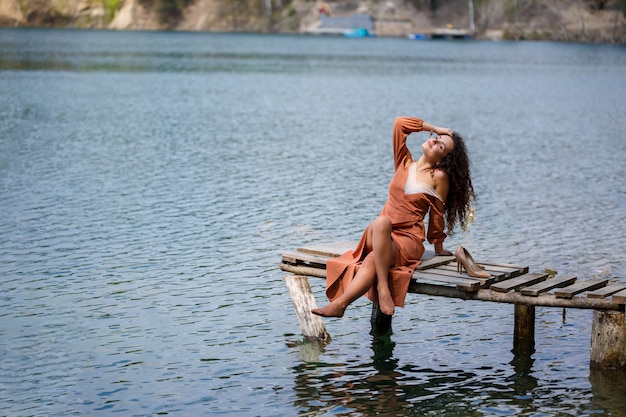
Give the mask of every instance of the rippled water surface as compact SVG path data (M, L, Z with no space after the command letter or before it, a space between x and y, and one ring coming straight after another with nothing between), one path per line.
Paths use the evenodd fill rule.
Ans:
M544 43L422 42L405 39L360 39L221 34L3 30L0 38L0 415L178 415L334 415L499 416L624 415L624 376L589 371L591 311L537 308L536 351L530 358L512 355L513 307L506 305L408 295L406 308L396 311L393 334L377 339L369 335L369 303L359 299L342 319L326 320L333 341L324 348L302 342L299 327L278 266L281 252L305 244L355 239L381 209L393 170L390 137L394 117L412 114L463 133L472 156L474 181L479 197L471 230L448 238L447 246L465 245L477 256L587 277L625 278L626 144L626 48ZM311 279L319 303L323 303L323 280ZM409 140L415 150L425 137L418 134Z

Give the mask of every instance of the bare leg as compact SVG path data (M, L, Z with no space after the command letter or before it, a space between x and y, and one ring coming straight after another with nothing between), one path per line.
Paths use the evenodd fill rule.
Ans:
M373 253L369 253L365 258L357 273L344 293L332 302L321 309L313 309L311 313L325 317L342 317L348 305L367 292L372 286L376 278L376 269L374 265L374 258Z
M387 315L393 315L395 311L395 305L390 292L389 283L389 269L393 264L395 257L395 245L391 239L392 225L391 221L388 217L380 216L374 221L370 230L371 234L370 242L372 242L372 248L374 256L377 280L377 286L379 301L381 312Z
M389 270L395 259L396 248L391 238L392 224L390 219L385 216L380 216L368 228L366 240L366 251L369 252L345 293L323 308L311 310L314 314L326 317L342 317L348 305L367 292L376 281L380 307L383 314L394 315L395 305L391 296L388 279L389 275Z

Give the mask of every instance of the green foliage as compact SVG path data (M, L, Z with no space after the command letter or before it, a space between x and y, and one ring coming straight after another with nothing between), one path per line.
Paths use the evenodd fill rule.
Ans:
M509 0L504 3L504 11L505 15L509 21L513 21L517 12L518 12L516 5L514 1Z
M105 12L105 17L107 21L111 21L112 20L114 16L116 11L120 9L122 4L122 0L101 0L103 1L103 5Z

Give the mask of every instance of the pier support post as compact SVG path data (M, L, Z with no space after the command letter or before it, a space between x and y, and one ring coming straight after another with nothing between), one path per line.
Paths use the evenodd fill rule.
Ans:
M535 342L535 306L520 304L514 304L514 336L513 351L515 354L522 353L533 353L535 350L534 346Z
M370 322L371 322L371 330L370 334L374 336L380 336L386 334L390 329L391 331L392 316L387 315L382 312L378 303L373 303Z
M317 306L310 284L307 277L302 275L284 275L285 282L292 300L303 335L306 340L326 343L330 342L331 338L325 327L321 317L313 314L311 310L317 308Z
M591 344L590 365L591 369L617 370L626 371L626 334L625 313L618 311L606 311L594 310L593 315Z

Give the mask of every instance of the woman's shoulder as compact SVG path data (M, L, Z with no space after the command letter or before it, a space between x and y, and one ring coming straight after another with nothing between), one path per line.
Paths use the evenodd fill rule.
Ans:
M406 153L404 156L402 160L402 164L401 165L408 169L411 165L411 164L415 162L412 158L412 154L411 154L410 150L407 149Z
M433 173L434 183L435 181L434 187L437 192L442 198L443 201L446 201L449 189L449 178L447 173L441 169L435 169Z
M442 180L447 182L448 180L448 174L442 169L438 168L433 170L433 176L435 180Z

